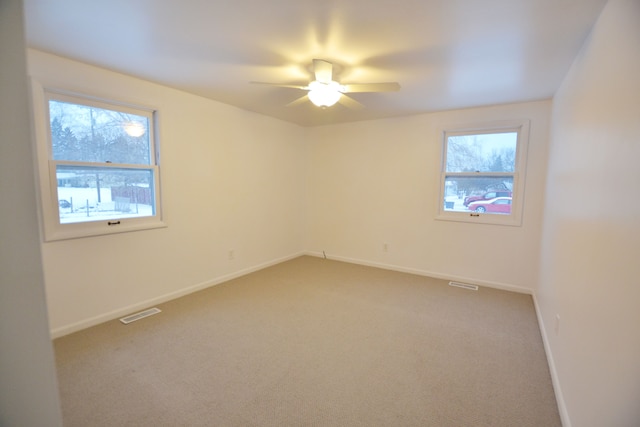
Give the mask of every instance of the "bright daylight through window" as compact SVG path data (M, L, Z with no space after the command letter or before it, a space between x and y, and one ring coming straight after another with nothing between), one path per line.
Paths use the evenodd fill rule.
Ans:
M46 172L41 169L41 191L50 191L42 196L46 238L52 239L101 234L162 226L159 211L159 171L156 159L156 145L154 140L153 111L114 104L51 92L44 92L48 129L46 152L40 143L38 149L39 157L47 153Z
M523 186L524 168L528 129L528 123L522 123L475 130L444 131L443 152L443 168L441 182L441 203L439 219L449 219L463 221L510 225L520 225Z

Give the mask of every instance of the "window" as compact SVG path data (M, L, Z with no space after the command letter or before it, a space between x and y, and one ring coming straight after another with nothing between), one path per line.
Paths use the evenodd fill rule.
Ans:
M494 124L488 126L457 129L443 131L443 155L438 219L509 225L521 225L521 211L524 188L524 175L529 124L525 121Z
M45 90L34 83L34 98L40 98L35 104L37 149L45 240L52 240L121 232L164 226L161 219L158 157L154 131L154 114L153 110ZM41 112L37 106L43 105Z

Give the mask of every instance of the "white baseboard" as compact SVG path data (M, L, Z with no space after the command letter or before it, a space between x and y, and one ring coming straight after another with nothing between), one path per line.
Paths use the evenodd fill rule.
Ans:
M58 338L105 322L119 318L137 311L181 297L228 281L263 269L298 257L304 255L304 251L269 261L228 274L176 291L118 309L89 318L80 321L72 324L53 329L50 333L52 339Z
M532 293L535 309L547 359L553 386L559 411L563 427L571 427L571 423L568 411L564 399L555 363L546 331L541 311L538 303L536 294Z
M492 288L533 295L533 290L523 287L496 282L481 280L460 276L447 274L401 266L351 258L335 255L327 255L323 252L307 251L303 253L306 255L318 257L355 264L412 274L430 277L438 279L449 280L477 285Z

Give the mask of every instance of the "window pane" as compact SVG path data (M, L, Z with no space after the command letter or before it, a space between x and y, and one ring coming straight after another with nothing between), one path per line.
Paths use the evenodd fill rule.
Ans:
M149 128L149 121L148 117L118 111L54 100L50 100L49 104L52 154L53 160L61 160L106 163L151 164Z
M517 141L517 132L509 132L507 133L500 133L450 136L447 139L446 162L446 172L514 172Z
M154 169L129 169L90 167L81 167L57 165L56 172L60 223L71 223L137 217L151 216L155 215L155 208Z
M483 213L488 213L509 214L511 211L511 200L513 188L513 176L496 176L462 177L454 175L446 175L445 180L444 208L448 211L459 211L466 212L473 211Z

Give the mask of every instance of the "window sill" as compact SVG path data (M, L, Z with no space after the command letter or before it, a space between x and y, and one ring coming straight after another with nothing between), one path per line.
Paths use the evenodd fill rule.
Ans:
M517 227L522 225L521 215L512 214L506 215L469 212L456 212L440 210L435 219L442 221L446 221L463 222L477 224L497 225L508 226L513 226Z
M164 228L169 227L164 221L116 220L111 220L109 221L98 221L90 223L65 224L54 229L45 232L45 242L50 242L80 238L93 237L131 232ZM120 224L112 224L117 221Z

